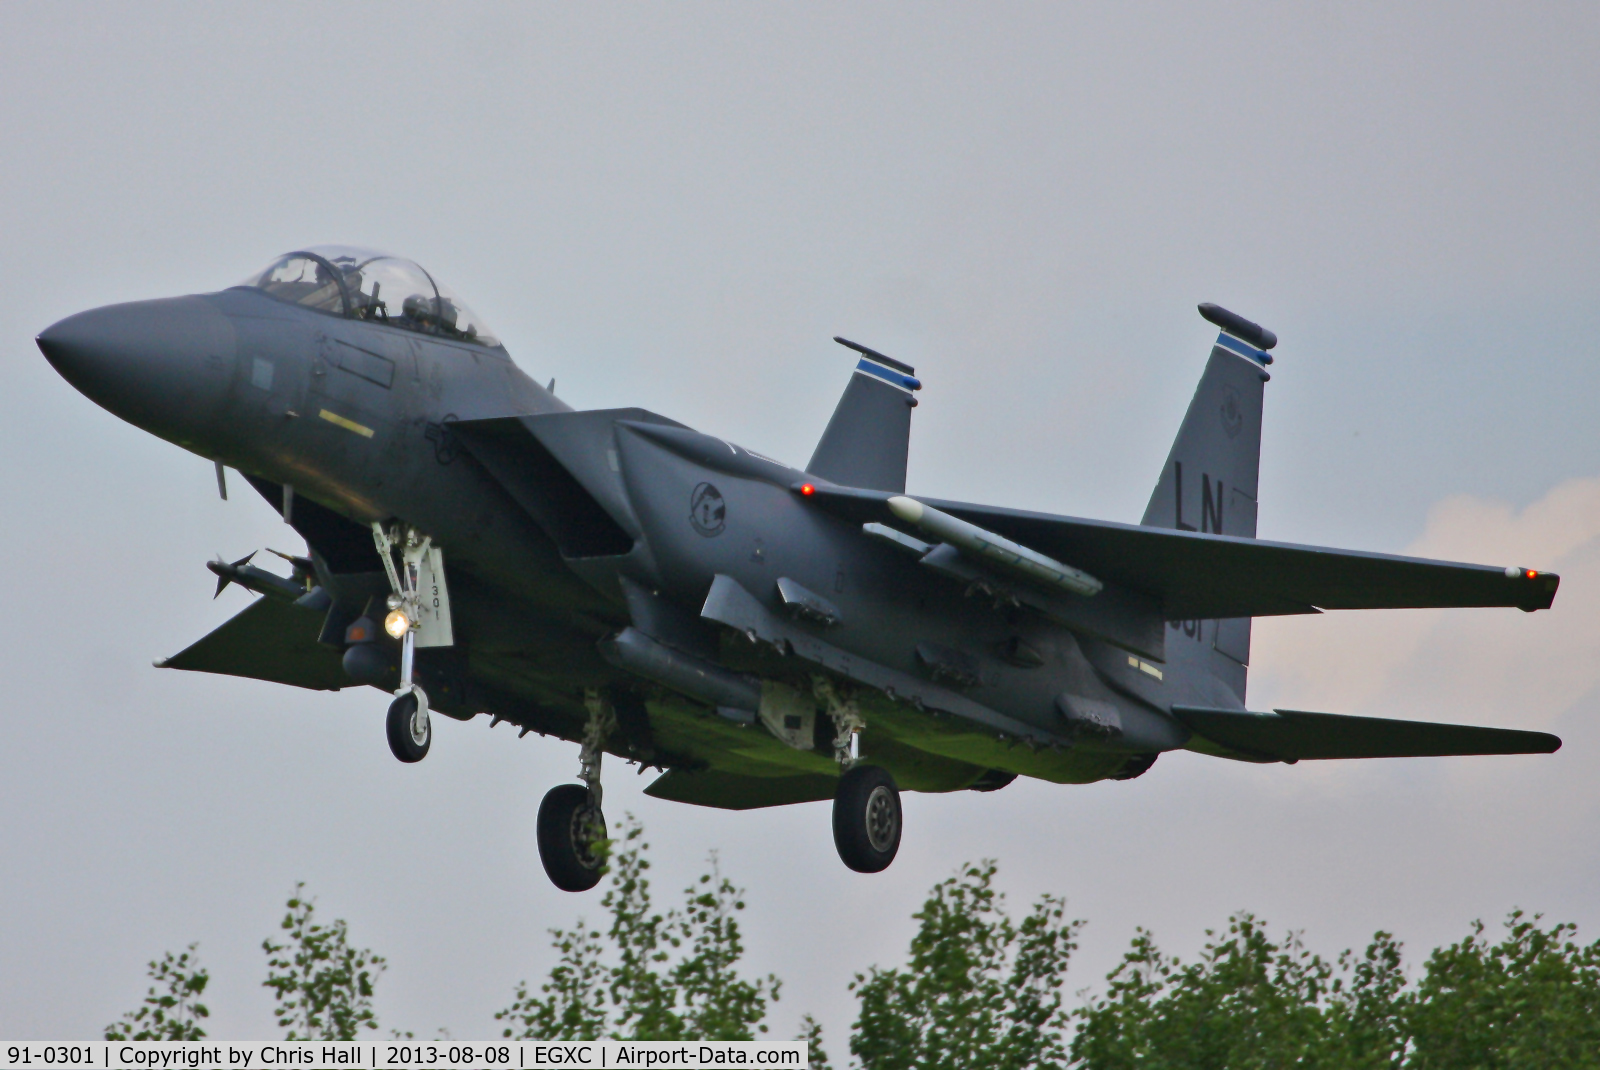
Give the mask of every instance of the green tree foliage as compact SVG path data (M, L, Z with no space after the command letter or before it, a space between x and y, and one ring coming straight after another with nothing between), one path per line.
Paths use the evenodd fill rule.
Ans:
M572 929L551 931L558 962L536 994L525 981L518 985L511 1005L496 1013L507 1037L548 1040L638 1039L651 1040L747 1040L768 1029L764 1023L768 1002L778 999L779 981L774 977L751 981L737 971L744 949L736 914L744 909L741 892L719 873L713 856L711 870L686 891L684 907L661 913L655 910L646 873L650 868L641 825L630 817L608 862L609 885L601 903L612 919L605 932L579 921Z
M1579 944L1576 927L1512 912L1498 943L1477 922L1463 941L1433 950L1415 981L1408 981L1399 942L1380 931L1365 949L1328 960L1307 950L1296 932L1274 940L1262 919L1240 912L1188 964L1165 954L1141 928L1101 994L1070 1013L1063 1007L1062 984L1083 923L1065 921L1063 900L1045 895L1017 922L994 887L996 865L971 863L934 887L914 919L919 923L904 966L858 974L851 986L860 1006L849 1046L861 1070L1507 1070L1526 1067L1600 1070L1600 942ZM506 1037L543 1040L743 1040L768 1031L763 1019L780 988L775 976L751 981L739 972L744 949L737 916L745 908L741 892L712 865L688 890L681 906L661 913L653 906L642 827L630 817L609 860L609 884L602 900L610 926L551 930L558 961L536 993L521 983L510 1006L498 1012ZM384 959L349 945L346 922L319 925L301 884L287 903L282 942L264 941L278 1022L289 1040L350 1039L379 1027L370 1002ZM199 1001L210 979L191 946L149 964L150 989L140 1006L103 1031L107 1040L199 1040L208 1010ZM807 1015L800 1025L813 1070L829 1068L820 1024Z
M195 1041L206 1036L199 1020L209 1016L209 1011L199 1000L209 981L209 973L198 964L196 954L197 944L190 944L184 952L176 956L167 951L162 959L148 963L148 976L153 983L140 1006L104 1028L104 1039L111 1041Z
M552 945L559 953L558 962L540 989L541 996L533 994L526 981L519 982L511 1005L495 1013L495 1019L511 1023L503 1031L503 1036L524 1039L561 1040L596 1040L607 1035L609 1020L605 1000L605 983L608 971L602 960L604 950L602 932L589 928L581 918L572 930L551 929Z
M1359 961L1347 953L1335 965L1306 950L1294 933L1277 942L1268 937L1264 923L1248 914L1234 915L1223 935L1208 931L1208 942L1196 962L1185 964L1162 953L1148 932L1139 930L1122 962L1108 978L1107 995L1080 1013L1081 1027L1072 1042L1072 1056L1080 1067L1110 1070L1135 1067L1180 1070L1221 1067L1249 1070L1284 1067L1394 1067L1402 1044L1394 999L1403 982L1398 945L1382 933Z
M1318 1065L1362 1070L1399 1066L1407 1046L1407 1027L1403 989L1406 985L1401 946L1390 934L1380 931L1360 956L1348 950L1342 953L1324 1012L1328 1035Z
M796 1039L806 1043L808 1054L808 1070L831 1070L831 1065L823 1046L823 1027L809 1014L802 1016L801 1031Z
M1579 946L1574 924L1558 924L1544 930L1537 915L1530 919L1518 910L1507 917L1505 938L1495 945L1484 939L1481 921L1464 941L1434 951L1406 1011L1414 1050L1405 1065L1416 1070L1494 1070L1516 1067L1600 1068L1600 941Z
M280 928L286 933L283 944L268 938L262 946L269 959L269 975L263 986L273 990L278 1000L275 1015L278 1026L287 1030L286 1040L354 1040L362 1028L376 1030L379 1026L371 1004L375 981L385 967L384 960L369 950L350 947L346 922L341 918L326 926L313 922L314 902L304 896L302 881L288 901Z
M887 970L874 968L851 984L861 1006L849 1047L866 1070L1024 1070L1052 1070L1066 1066L1065 1031L1070 1021L1062 1006L1061 988L1081 922L1064 922L1064 901L1043 895L1020 923L1013 921L993 885L995 863L964 866L959 873L936 886L915 918L920 923L905 967Z
M1296 1067L1311 1070L1497 1070L1515 1067L1600 1068L1600 944L1578 945L1573 925L1541 926L1518 912L1508 918L1506 937L1496 945L1484 939L1482 923L1462 942L1434 951L1415 985L1406 982L1399 943L1381 931L1359 957L1348 950L1332 964L1305 950L1294 933L1277 943L1267 936L1264 924L1248 914L1235 915L1224 935L1212 934L1196 962L1187 965L1163 955L1148 932L1139 931L1123 961L1109 977L1107 995L1079 1011L1080 1027L1070 1047L1075 1065L1086 1070L1183 1070Z

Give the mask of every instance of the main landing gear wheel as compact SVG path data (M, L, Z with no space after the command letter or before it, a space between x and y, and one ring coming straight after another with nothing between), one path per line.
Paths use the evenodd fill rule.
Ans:
M397 697L390 705L386 719L387 738L392 752L399 761L413 764L423 759L428 753L431 743L431 727L427 711L421 708L417 695L412 691Z
M895 858L901 838L902 814L898 790L892 777L884 768L873 766L857 766L845 772L837 787L832 816L835 843L841 860L851 869L865 874L885 870Z
M564 784L551 789L543 799L537 816L536 835L541 860L548 876L558 889L571 892L586 891L596 886L604 871L607 828L602 810L592 803L589 788L580 784Z

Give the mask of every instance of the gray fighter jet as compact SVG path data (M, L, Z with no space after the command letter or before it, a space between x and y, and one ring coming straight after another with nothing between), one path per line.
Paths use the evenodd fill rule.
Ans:
M76 388L120 418L212 461L225 498L225 466L237 470L306 541L288 579L244 560L210 563L221 587L234 582L263 596L206 637L158 665L330 690L365 684L388 692L387 741L403 763L429 754L432 712L464 721L479 715L580 744L580 782L552 789L536 821L541 859L557 887L587 890L603 870L602 754L663 771L645 790L657 798L740 810L831 798L834 839L845 865L865 873L888 867L901 841L900 792L996 791L1020 775L1068 785L1139 777L1166 751L1181 749L1242 761L1549 752L1561 745L1551 734L1292 711L1248 712L1244 702L1252 616L1413 607L1550 607L1559 577L1522 567L1468 565L1255 540L1261 415L1273 333L1212 304L1199 309L1220 331L1142 521L1134 526L906 495L907 444L918 383L912 366L845 339L855 369L812 457L801 470L641 408L575 411L519 370L484 321L415 262L362 249L318 246L285 255L240 285L214 293L103 307L61 320L37 338L46 359Z

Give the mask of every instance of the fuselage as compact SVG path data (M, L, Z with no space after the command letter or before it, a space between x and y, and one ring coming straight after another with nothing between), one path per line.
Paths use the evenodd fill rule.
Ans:
M642 717L626 753L660 765L715 763L719 747L817 773L832 768L821 743L808 753L763 739L621 669L595 647L640 616L619 585L626 580L646 587L674 613L694 619L718 575L728 577L774 611L785 608L773 585L782 577L840 608L836 620L786 619L828 649L1003 715L986 725L926 717L921 696L893 683L866 696L869 744L893 757L904 786L946 791L1012 772L1071 782L1112 776L1133 758L1183 746L1189 734L1165 711L1174 703L1243 707L1210 673L1186 673L1183 624L1172 625L1163 666L1000 601L994 592L934 575L894 546L862 536L860 525L814 507L794 490L805 474L711 438L710 448L652 437L648 428L682 428L641 410L578 414L518 369L504 349L335 314L241 287L218 293L113 306L71 316L41 334L40 346L60 373L93 400L155 435L244 473L283 512L310 501L349 521L341 545L372 523L399 520L429 534L446 553L457 619L457 651L423 659L444 693L440 710L459 717L483 711L541 731L577 738L585 688L613 687L637 694ZM546 524L485 453L468 448L459 430L518 416L570 425L577 450L599 474L578 479L626 537L622 543ZM735 671L804 684L808 669L732 638L739 630L692 625L704 656ZM333 553L307 533L322 583L352 618L373 594L371 569L356 583ZM1101 738L1070 740L1063 719L1062 694L1110 713L1120 729Z

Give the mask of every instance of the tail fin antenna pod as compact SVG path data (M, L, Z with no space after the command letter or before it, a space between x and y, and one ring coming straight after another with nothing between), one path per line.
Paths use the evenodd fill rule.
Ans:
M917 404L912 392L922 388L911 366L838 336L834 340L859 354L857 367L807 467L807 472L839 485L900 493L904 493L912 408Z
M1248 342L1264 351L1275 347L1278 340L1275 333L1222 307L1210 302L1204 302L1197 307L1202 317L1238 338ZM1262 362L1270 365L1272 358L1267 355Z

